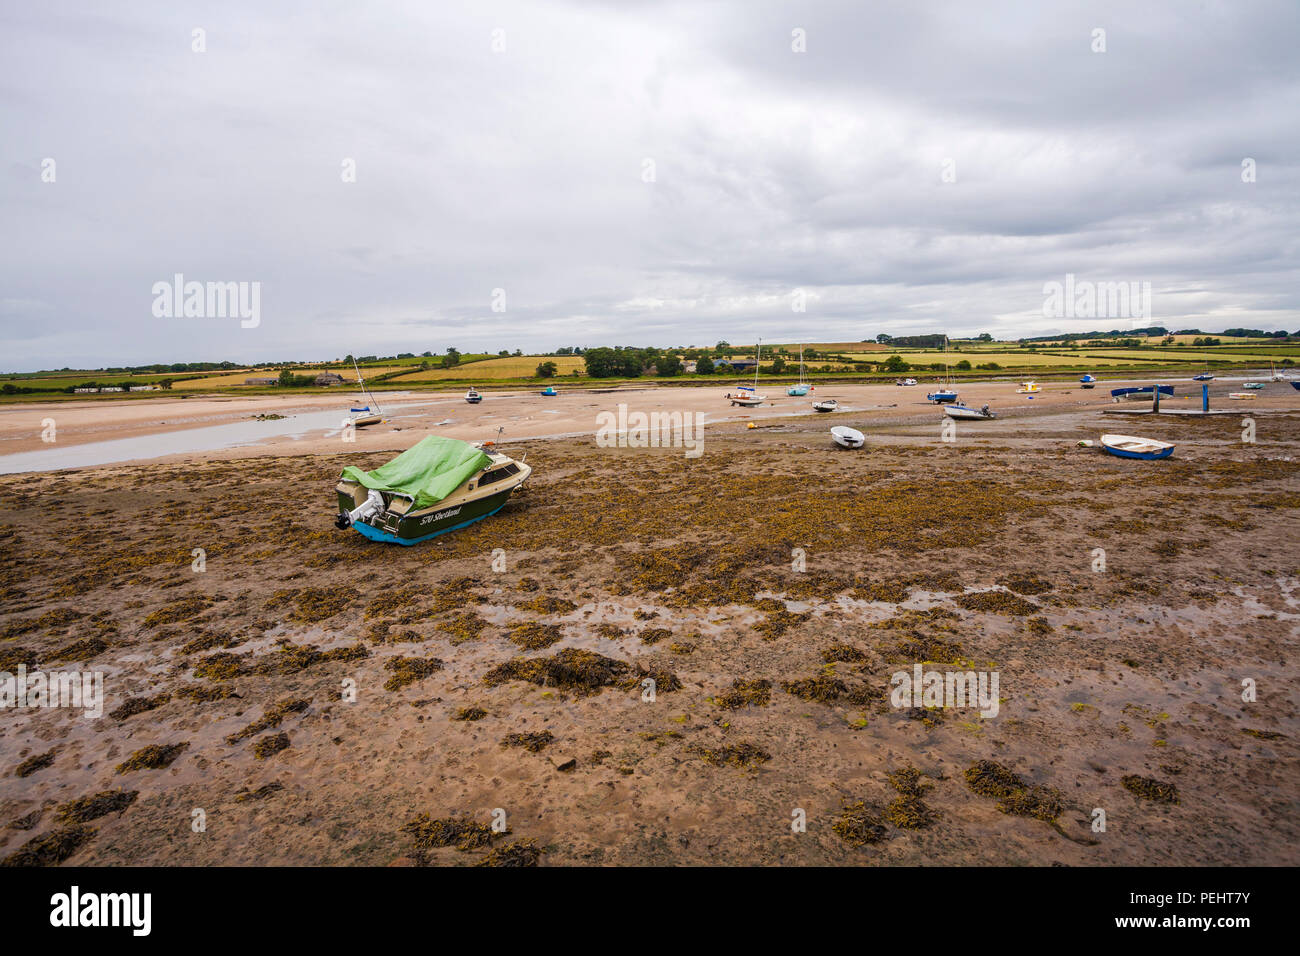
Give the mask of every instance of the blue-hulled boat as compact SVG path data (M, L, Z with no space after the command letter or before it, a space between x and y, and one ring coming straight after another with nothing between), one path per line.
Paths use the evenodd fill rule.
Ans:
M1300 381L1291 381L1291 386L1297 390L1300 390Z
M1173 453L1175 446L1172 444L1139 437L1107 434L1100 437L1103 449L1110 454L1118 457L1143 460L1155 460L1167 458Z
M553 387L549 386L540 392L540 395L547 397L553 397L558 396L559 393Z
M1136 400L1153 398L1153 393L1156 387L1162 397L1171 397L1174 393L1174 386L1170 385L1127 387L1112 389L1110 394L1117 400Z
M1097 380L1092 374L1086 374L1080 378L1081 387L1085 389L1093 389Z

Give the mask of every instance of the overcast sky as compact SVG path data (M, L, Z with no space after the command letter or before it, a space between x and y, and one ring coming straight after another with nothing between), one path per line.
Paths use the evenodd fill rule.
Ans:
M625 344L670 346L732 341L857 341L882 332L1017 335L1153 324L1300 330L1300 2L1253 2L704 2L173 3L41 3L0 5L0 370L211 360L319 359L354 354ZM156 317L153 285L181 273L188 282L260 282L260 324L244 329L237 318ZM1150 282L1153 317L1143 321L1043 317L1045 282ZM1243 182L1244 159L1255 161L1255 182Z

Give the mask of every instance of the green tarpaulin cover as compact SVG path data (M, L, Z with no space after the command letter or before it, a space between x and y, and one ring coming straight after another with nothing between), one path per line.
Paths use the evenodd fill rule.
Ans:
M402 493L414 498L414 509L421 509L435 504L446 497L476 472L490 463L489 456L466 442L448 438L429 436L378 469L367 472L353 466L345 467L341 478L355 480L368 489Z

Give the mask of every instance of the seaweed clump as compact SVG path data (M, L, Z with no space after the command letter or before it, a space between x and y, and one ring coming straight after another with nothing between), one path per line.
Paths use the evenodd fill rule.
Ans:
M494 667L482 678L488 686L496 686L514 680L521 680L541 686L552 687L585 696L597 693L604 687L612 686L624 679L631 669L627 663L592 652L569 648L560 651L548 658L515 658Z
M1007 591L983 591L958 596L954 601L960 606L966 609L1015 616L1030 616L1041 610L1039 606Z
M554 735L548 731L513 733L507 735L501 742L502 748L512 747L525 749L533 753L539 753L554 741Z
M537 867L542 851L533 840L521 840L492 850L486 857L475 865L485 867Z
M878 843L885 838L886 828L877 811L863 802L859 801L851 805L844 807L840 817L832 826L833 831L852 847L858 847Z
M151 745L135 751L130 757L115 768L115 772L119 774L139 770L166 768L180 756L189 746L188 741L177 744L169 745Z
M82 825L73 825L53 831L32 839L0 862L0 866L13 867L25 867L52 866L61 863L70 857L97 832L94 828Z
M765 679L735 679L731 689L714 697L713 701L716 706L726 709L738 709L749 706L765 706L770 704L772 681Z
M431 819L427 813L422 813L402 826L401 831L412 836L417 849L425 850L433 848L452 846L461 851L467 851L490 845L497 833L488 825L476 822L466 817ZM508 828L501 832L507 834L511 832Z
M970 789L980 795L997 799L999 811L1007 814L1031 817L1053 824L1064 810L1060 792L1051 787L1029 784L1008 768L993 761L980 760L963 772Z
M386 690L396 691L443 669L444 663L438 658L416 658L397 656L385 661L385 668L394 674L383 685Z
M257 741L252 748L254 757L259 760L267 759L291 746L287 733L281 732L276 734L268 735Z
M131 698L125 701L118 707L109 713L110 718L121 721L140 713L155 709L169 702L171 698L170 694L164 693L152 697L144 696Z
M1175 785L1139 775L1127 775L1121 778L1121 784L1128 790L1141 798L1156 802L1179 804L1180 798Z
M782 681L782 687L787 693L807 701L828 704L842 700L855 705L864 706L874 702L874 698L869 688L865 687L850 688L845 682L831 674L824 673L816 676L792 681Z
M56 752L55 748L44 753L31 756L19 763L14 772L17 777L27 777L49 766L53 763Z
M242 740L254 736L262 732L279 726L285 717L291 714L305 711L311 702L310 698L303 699L285 699L265 709L263 716L236 733L227 736L226 742L232 746Z
M457 721L463 721L472 722L480 720L488 716L488 712L482 708L476 707L465 707L458 710L451 719Z
M547 648L561 640L563 635L559 625L530 621L525 623L515 624L510 627L509 639L519 647L526 650L534 650Z
M733 745L728 745L715 749L711 749L698 746L690 747L687 752L698 756L707 763L713 766L732 766L748 770L754 770L771 759L771 754L754 744L746 742Z
M887 820L899 829L919 829L927 827L935 821L937 814L923 799L925 793L932 789L933 784L923 780L919 770L913 767L907 767L887 774L889 782L899 794L886 809L885 814Z
M60 823L85 823L114 812L122 812L134 802L138 796L138 791L110 790L79 798L60 805L55 812Z

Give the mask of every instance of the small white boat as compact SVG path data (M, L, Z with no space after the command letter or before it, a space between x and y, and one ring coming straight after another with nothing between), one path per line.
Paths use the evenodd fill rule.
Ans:
M1257 392L1252 391L1250 392L1232 392L1228 393L1228 398L1234 400L1255 400Z
M1169 457L1175 448L1173 444L1140 437L1106 434L1101 436L1101 443L1105 451L1118 457L1146 460L1155 460Z
M978 409L971 408L967 406L958 404L950 404L944 406L945 413L949 418L965 420L986 420L996 418L996 414L992 412L987 404Z
M482 400L482 396L475 388L471 387L466 394L465 397L466 402L470 404L479 404Z
M818 412L832 412L838 410L838 402L834 398L812 403L812 408Z
M1040 387L1036 382L1030 381L1022 382L1016 391L1020 394L1035 394L1041 391Z
M732 406L755 407L760 405L766 400L766 396L757 394L753 387L749 386L740 386L735 394L730 396Z
M851 449L861 448L865 442L865 436L857 430L844 426L838 426L831 429L831 435L834 441L838 446Z
M918 385L918 381L914 378L904 378L895 381L896 386L914 386Z

